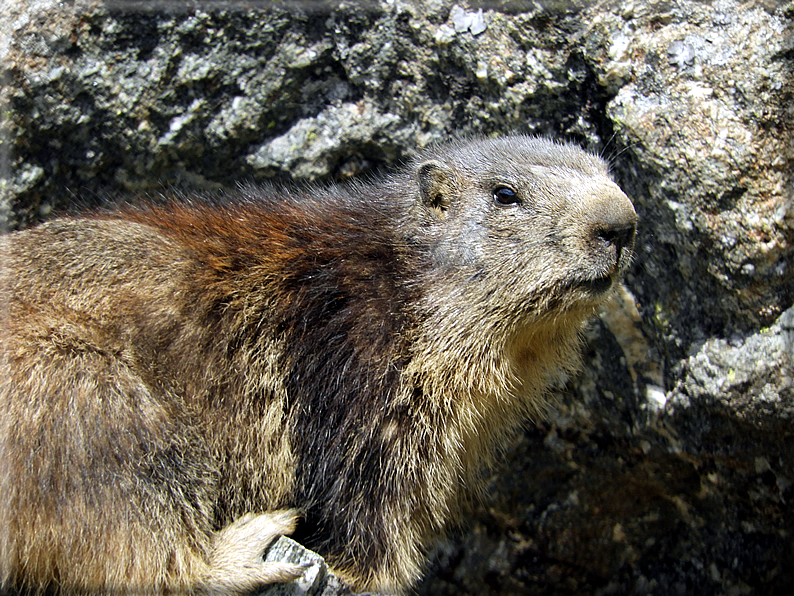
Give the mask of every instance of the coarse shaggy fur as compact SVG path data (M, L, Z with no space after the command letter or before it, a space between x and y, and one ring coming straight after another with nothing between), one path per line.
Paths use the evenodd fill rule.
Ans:
M290 565L262 562L261 554L279 534L292 532L356 588L400 593L419 579L427 549L477 494L483 467L538 407L549 384L575 367L579 330L629 263L636 217L630 202L609 177L603 161L574 147L527 136L466 140L428 150L400 172L373 182L305 189L247 186L223 195L181 197L107 212L60 218L0 240L0 585L20 591L83 594L114 591L159 594L174 592L243 593L262 584L289 580L300 571Z

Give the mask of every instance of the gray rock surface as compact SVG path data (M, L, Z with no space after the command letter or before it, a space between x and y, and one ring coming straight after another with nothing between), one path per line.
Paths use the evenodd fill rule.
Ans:
M158 192L162 187L213 188L246 180L329 181L386 170L429 143L464 134L526 132L571 139L608 158L621 185L634 200L641 218L635 264L622 291L588 332L583 372L553 396L547 418L531 423L494 473L488 498L468 524L440 546L419 594L773 594L794 592L794 473L792 328L794 295L794 30L794 3L769 0L556 1L488 3L404 0L361 3L273 2L206 2L166 3L35 0L5 0L1 16L0 218L9 229L25 227L60 210L112 202L125 193Z
M284 562L296 564L304 568L302 576L293 582L271 586L259 593L259 596L352 596L353 592L345 585L343 581L329 570L324 560L319 554L307 549L289 537L282 536L270 546L264 557L265 562ZM365 594L359 593L358 596L386 596L381 594L369 593Z
M302 576L293 582L273 586L261 592L259 596L348 596L353 593L339 578L329 571L322 557L316 553L307 549L288 537L281 537L271 546L265 555L265 561L270 562L277 561L297 564L305 568Z

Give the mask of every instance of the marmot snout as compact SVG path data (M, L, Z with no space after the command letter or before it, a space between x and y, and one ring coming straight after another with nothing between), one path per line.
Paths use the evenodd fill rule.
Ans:
M162 594L174 591L240 593L296 575L294 567L262 563L261 553L277 535L288 532L319 553L356 588L399 593L418 579L428 547L480 489L482 469L539 405L550 383L575 367L579 330L630 262L636 217L630 201L610 179L603 161L572 146L523 136L461 141L428 150L405 169L379 181L305 190L250 187L219 196L193 196L77 217L64 217L0 239L0 301L5 307L0 338L0 588L80 594L111 591Z

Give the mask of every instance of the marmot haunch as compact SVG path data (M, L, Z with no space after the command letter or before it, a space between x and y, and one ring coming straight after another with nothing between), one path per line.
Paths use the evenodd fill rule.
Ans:
M82 593L239 593L296 576L294 567L262 562L262 552L279 534L292 532L357 589L403 592L419 578L427 549L477 492L483 468L540 404L547 386L576 365L579 329L613 287L631 260L636 218L631 202L610 178L604 161L573 146L525 136L458 141L429 150L401 171L373 182L305 189L248 186L221 196L181 198L155 204L62 218L0 239L0 368L0 586L23 592Z

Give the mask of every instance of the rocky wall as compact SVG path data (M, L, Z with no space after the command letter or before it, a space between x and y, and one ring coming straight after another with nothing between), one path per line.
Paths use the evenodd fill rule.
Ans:
M24 227L64 210L104 204L127 194L178 188L213 188L249 180L330 181L386 171L421 147L458 135L525 132L572 140L608 159L621 186L634 199L640 218L635 263L622 291L589 330L583 373L553 396L547 418L530 423L491 480L489 495L471 523L440 545L419 594L790 594L794 585L794 388L794 129L794 3L763 0L556 1L481 3L392 0L377 2L162 2L6 0L0 18L2 120L0 124L0 217L8 230Z

